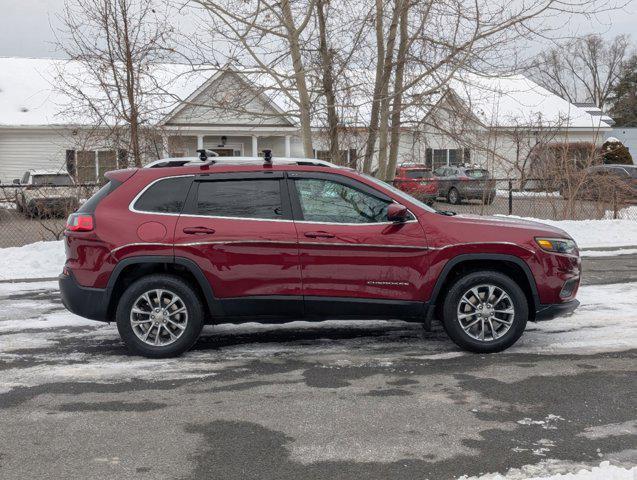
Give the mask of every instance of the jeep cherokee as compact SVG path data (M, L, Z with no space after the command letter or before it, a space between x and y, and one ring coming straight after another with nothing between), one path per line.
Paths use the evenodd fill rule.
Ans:
M108 183L69 217L65 233L66 262L59 280L63 302L70 311L86 318L116 323L121 337L132 352L151 357L177 356L192 347L206 323L338 318L399 319L420 322L428 328L434 318L440 321L450 338L462 348L475 352L498 352L514 344L524 331L527 321L546 319L577 308L576 296L580 278L580 260L576 244L564 231L540 223L438 212L391 185L350 169L313 159L206 158L195 158L161 160L143 168L108 172Z

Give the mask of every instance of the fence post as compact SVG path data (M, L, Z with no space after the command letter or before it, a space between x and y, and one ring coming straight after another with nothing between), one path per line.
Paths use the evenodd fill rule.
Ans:
M618 217L618 209L617 192L617 188L616 186L613 190L613 219L617 219Z
M513 208L513 187L512 180L508 180L508 214L512 216Z

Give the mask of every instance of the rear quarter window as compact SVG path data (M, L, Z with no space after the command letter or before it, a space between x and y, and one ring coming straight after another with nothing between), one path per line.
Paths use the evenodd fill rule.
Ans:
M121 185L121 182L111 179L104 185L92 196L78 209L78 213L94 213L97 206L101 201L119 186Z
M183 208L189 188L193 180L192 176L161 179L150 185L135 202L133 206L134 210L142 212L159 213L180 213Z

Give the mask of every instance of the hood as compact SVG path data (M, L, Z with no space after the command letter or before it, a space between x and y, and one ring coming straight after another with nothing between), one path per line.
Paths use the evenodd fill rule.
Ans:
M534 221L521 218L517 218L494 216L483 216L467 214L460 214L453 217L456 221L470 225L483 225L510 229L523 230L527 231L533 236L542 236L562 238L572 238L567 232L561 229L539 221Z

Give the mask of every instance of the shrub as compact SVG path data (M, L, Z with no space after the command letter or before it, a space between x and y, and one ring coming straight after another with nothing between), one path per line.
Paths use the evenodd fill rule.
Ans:
M619 141L613 141L616 139L608 139L602 146L603 160L605 164L620 164L631 165L633 164L633 160L628 148Z

